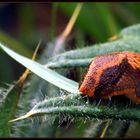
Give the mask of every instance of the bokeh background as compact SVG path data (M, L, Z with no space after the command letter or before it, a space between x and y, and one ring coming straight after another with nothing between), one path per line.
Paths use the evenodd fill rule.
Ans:
M4 3L0 3L0 40L17 52L21 54L30 58L32 55L40 39L43 40L39 50L38 55L38 59L45 49L49 44L53 43L56 38L63 32L77 4L73 2L67 3L62 2L56 3L57 2L47 3L32 3L28 2L24 3L6 3L2 2ZM87 3L85 2L82 8L74 26L71 32L67 38L65 45L65 51L88 46L92 45L96 43L100 43L108 41L111 37L119 33L119 31L125 27L135 24L140 23L140 3L128 2L98 2ZM18 79L25 69L25 68L16 62L4 53L5 52L0 51L0 80L1 84L4 83L9 83L9 84ZM71 125L67 128L67 124L63 123L60 128L60 130L57 134L58 137L80 137L83 132L84 128L88 126L88 123L80 125L80 121L75 125ZM33 136L46 136L48 135L44 132L48 130L45 126L41 126L38 130L34 127L37 131L32 132L28 135ZM72 76L72 78L77 77L73 69L68 73L68 77ZM57 133L49 132L51 133L51 137L55 137ZM57 126L54 125L55 128L51 130L55 131ZM139 136L137 133L135 136ZM92 124L89 125L92 127ZM73 129L78 128L79 129Z

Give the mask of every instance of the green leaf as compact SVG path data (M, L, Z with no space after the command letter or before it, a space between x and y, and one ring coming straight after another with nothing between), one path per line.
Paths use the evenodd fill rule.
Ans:
M18 118L10 121L11 122L13 122L19 120L25 119L29 117L37 116L46 114L49 115L58 115L62 114L66 116L77 117L91 118L106 119L123 120L136 121L140 121L140 110L138 106L136 107L131 107L127 108L127 107L109 104L100 104L100 106L98 106L96 102L93 102L91 106L88 102L86 102L84 101L80 95L81 94L71 94L63 96L47 99L38 103L26 114L25 115Z
M133 38L131 41L129 38L124 38L126 39L120 39L116 41L108 42L109 43L98 44L88 47L81 49L74 50L70 51L60 54L49 60L50 61L58 61L66 59L82 59L93 58L95 56L104 54L117 51L119 52L122 51L127 51L125 50L129 51L140 52L140 42L137 38Z
M50 59L46 65L52 68L56 68L77 67L81 66L84 67L89 65L89 64L93 59L96 56L113 52L131 51L133 51L139 53L140 53L140 40L136 38L131 39L125 38L123 39L119 39L119 40L107 43L100 44L94 45L90 47L86 47L86 48L69 51L58 55Z
M128 27L124 29L120 32L120 36L123 38L129 38L127 39L132 38L136 38L140 39L140 24L136 24L138 25L135 25Z
M6 91L2 91L0 94L1 95L5 96L4 97L1 101L0 110L0 121L1 119L0 124L0 137L10 137L11 133L12 124L8 123L9 121L15 117L16 109L18 102L20 92L19 91L20 89L15 85L10 85L10 86Z
M81 48L83 49L72 50L55 56L49 59L47 64L45 65L52 68L60 68L77 67L83 67L88 66L95 56L104 54L114 52L129 51L133 51L139 53L140 53L140 39L139 41L140 35L140 24L139 24L128 27L122 30L119 35L119 39L115 41L100 44L96 44L92 46Z
M58 87L63 89L69 92L73 93L77 93L79 92L78 89L78 83L67 78L66 78L63 76L48 68L46 68L42 65L27 58L18 54L6 47L1 43L0 42L0 46L4 51L18 62L30 70L34 73L36 74L45 80L57 86Z
M71 59L61 60L57 62L53 61L55 62L50 62L45 65L46 67L55 68L55 69L58 68L63 68L78 67L85 67L89 65L89 63L94 59L90 58L88 59L73 59L75 60Z

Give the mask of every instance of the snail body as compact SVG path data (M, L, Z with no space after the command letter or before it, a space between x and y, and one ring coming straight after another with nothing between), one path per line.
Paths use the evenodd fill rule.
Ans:
M95 57L94 61L92 61L84 77L79 86L79 91L83 94L87 95L90 97L107 99L113 96L121 95L125 95L138 105L140 102L140 54L133 52L123 51L125 52L115 52Z

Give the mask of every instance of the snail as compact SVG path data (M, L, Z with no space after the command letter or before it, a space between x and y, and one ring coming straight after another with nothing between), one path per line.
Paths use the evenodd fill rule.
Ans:
M95 57L95 58L91 63L87 71L80 84L79 85L79 91L83 94L81 95L86 95L89 97L105 99L109 99L113 96L124 95L131 99L134 103L139 104L140 102L140 54L133 52L125 51L123 52L115 52Z

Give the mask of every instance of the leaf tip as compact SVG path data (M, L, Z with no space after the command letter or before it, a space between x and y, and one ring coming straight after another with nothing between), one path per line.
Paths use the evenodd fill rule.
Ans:
M13 119L7 122L9 123L21 120L25 119L31 116L31 113L30 112L18 118L14 119Z

